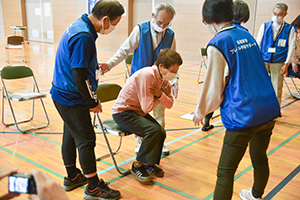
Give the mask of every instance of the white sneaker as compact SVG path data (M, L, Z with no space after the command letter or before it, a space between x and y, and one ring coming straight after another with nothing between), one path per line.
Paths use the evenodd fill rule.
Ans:
M252 193L252 189L247 189L249 190L243 189L241 190L239 195L242 200L262 200L262 198L257 198L253 197Z
M163 144L162 154L165 155L169 155L170 152L168 148L164 145Z

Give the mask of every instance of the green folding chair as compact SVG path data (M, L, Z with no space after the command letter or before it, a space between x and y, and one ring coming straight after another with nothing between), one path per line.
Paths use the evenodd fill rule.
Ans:
M101 131L105 140L109 153L96 158L97 162L98 161L110 155L116 169L121 175L125 175L129 173L131 172L128 170L121 170L118 166L115 158L114 155L120 150L122 142L122 137L133 134L124 130L120 127L118 125L112 118L102 121L98 113L95 113L94 117L94 121L93 123L95 127ZM98 100L102 103L108 102L117 99L119 93L122 88L120 85L116 84L100 84L95 92L95 96L96 95ZM114 151L112 150L107 137L106 134L111 134L119 137L119 145ZM96 122L96 118L98 122L97 124Z
M6 66L1 69L1 77L2 86L1 117L2 123L6 126L15 125L17 129L21 132L26 132L30 130L34 130L44 128L48 126L50 122L47 113L42 99L46 97L46 94L40 93L35 77L32 70L28 67L23 65L17 66ZM19 124L27 122L33 120L34 114L34 101L39 99L45 115L46 120L46 124L40 126L34 127L27 129L20 129ZM28 101L32 101L31 117L28 119L17 121L16 115L11 101L19 102ZM4 112L5 108L4 99L8 99L7 100L11 113L14 122L10 123L6 123L4 119L5 114ZM33 85L32 90L27 87L24 88L25 82L25 78ZM11 81L10 85L9 83L11 90L8 90L6 84L7 81ZM15 85L13 88L11 85Z

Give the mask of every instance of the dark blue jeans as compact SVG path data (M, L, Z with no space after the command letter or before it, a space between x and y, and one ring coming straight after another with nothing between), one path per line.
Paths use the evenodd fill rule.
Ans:
M267 184L269 176L269 170L268 159L266 153L269 144L272 131L274 127L275 122L273 120L265 124L255 127L237 131L226 130L221 154L218 167L217 176L217 181L214 193L214 200L229 200L232 198L234 178L235 173L238 166L246 151L249 142L249 149L250 155L254 170L254 183L252 187L252 192L253 196L257 198L262 196L265 188Z
M113 118L116 123L123 129L127 131L131 132L139 136L143 137L142 143L139 151L137 155L136 160L149 165L154 165L160 163L161 155L163 144L166 137L166 133L164 129L152 116L148 114L143 117L131 110L129 110L121 113L113 114Z

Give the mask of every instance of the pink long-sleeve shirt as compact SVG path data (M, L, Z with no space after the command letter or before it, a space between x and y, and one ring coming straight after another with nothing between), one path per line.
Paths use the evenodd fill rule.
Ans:
M170 109L172 106L174 101L170 91L169 95L163 92L160 98L155 97L150 91L149 88L154 82L160 88L162 87L163 81L159 73L156 65L152 66L143 68L139 70L131 76L124 86L120 92L118 97L115 103L112 108L112 114L120 113L128 110L132 110L139 114L139 115L144 116L150 112L161 102L166 108Z

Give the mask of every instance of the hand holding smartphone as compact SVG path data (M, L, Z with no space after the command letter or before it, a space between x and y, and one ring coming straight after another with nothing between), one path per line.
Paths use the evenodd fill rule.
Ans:
M8 189L10 193L18 193L33 194L37 194L36 185L36 184L32 175L27 173L14 173L8 177Z

